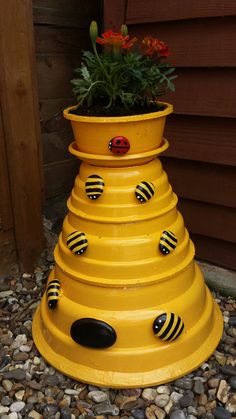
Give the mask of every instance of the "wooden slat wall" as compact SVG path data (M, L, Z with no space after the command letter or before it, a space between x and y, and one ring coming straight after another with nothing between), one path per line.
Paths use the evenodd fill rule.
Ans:
M179 197L179 206L196 247L197 257L236 270L236 236L234 231L236 223L236 110L235 102L236 92L236 46L235 42L236 12L236 2L232 0L182 0L175 2L168 0L127 0L124 6L123 1L115 0L114 3L104 0L104 27L118 29L121 23L128 24L130 34L141 38L149 34L167 42L171 52L170 60L179 76L176 82L176 93L167 95L164 99L173 103L175 112L168 120L165 133L170 142L170 147L162 161L173 188Z
M75 76L74 69L80 65L82 50L90 49L90 43L88 33L88 28L91 20L101 21L101 0L90 0L83 2L76 0L33 0L34 32L35 36L37 67L39 102L43 148L44 173L45 181L45 197L49 198L70 190L73 184L75 176L78 170L78 161L67 152L69 144L72 140L72 132L68 121L63 120L62 111L65 107L77 103L72 94L72 86L69 81Z

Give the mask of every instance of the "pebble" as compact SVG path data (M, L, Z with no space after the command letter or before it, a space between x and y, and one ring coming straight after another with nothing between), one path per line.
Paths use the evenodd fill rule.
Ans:
M165 394L170 395L171 391L169 386L165 385L161 385L157 387L156 390L158 394Z
M224 404L227 402L228 398L228 385L226 381L225 380L221 380L219 384L219 385L216 396L218 400Z
M183 377L185 378L181 378L174 381L174 386L178 387L179 388L187 390L191 390L193 386L192 379L187 377Z
M90 391L88 394L88 398L92 400L93 402L98 403L105 402L107 399L107 394L102 391L96 390L98 391L94 390L96 391Z
M169 397L170 398L168 394L162 393L164 394L158 394L155 398L155 404L159 407L161 408L167 405L169 401Z
M8 419L18 419L18 415L17 412L12 412L8 415Z
M71 419L71 409L67 407L63 408L60 411L60 419Z
M96 415L102 415L100 414L111 415L118 415L119 413L119 409L116 405L112 404L110 404L107 402L103 402L95 406L94 410Z
M185 408L193 404L193 397L189 395L182 395L184 396L179 399L179 404L181 408Z
M15 368L17 369L13 369L6 372L4 372L4 378L7 379L12 380L12 379L17 381L21 381L25 380L26 376L26 371L24 369L20 368Z
M21 401L17 401L17 402L12 403L10 407L10 411L13 412L20 412L25 406L25 402Z
M227 410L224 408L220 406L217 406L213 411L214 417L217 419L231 419L231 413Z
M12 295L13 294L13 290L9 290L5 291L1 291L0 294L0 299L8 297Z
M142 396L143 400L150 402L148 401L154 401L156 396L157 396L157 391L155 389L151 388L145 388L142 393Z
M205 392L205 388L201 380L198 379L194 381L194 384L193 389L194 393L199 395L204 393Z
M5 406L1 406L0 404L0 413L1 415L5 413L8 413L9 411L9 407Z
M2 385L4 389L8 392L10 391L13 385L13 383L9 380L5 379L2 381Z
M221 379L217 378L213 377L214 378L210 378L208 381L208 386L213 389L216 388L218 388L220 380Z
M181 410L177 410L179 409L175 410L175 411L171 413L170 418L171 419L186 419L186 417L185 413Z
M135 410L131 410L131 412L132 416L136 419L144 419L145 417L145 413L143 409L133 409Z
M229 383L232 388L236 390L236 376L231 376L233 377L230 377Z
M226 365L222 367L221 366L220 370L224 375L231 376L236 376L236 367L230 365Z

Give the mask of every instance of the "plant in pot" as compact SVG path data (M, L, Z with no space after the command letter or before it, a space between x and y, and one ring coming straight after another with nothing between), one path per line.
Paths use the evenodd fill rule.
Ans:
M84 51L81 67L75 70L79 77L72 80L73 89L78 101L78 105L64 110L64 116L71 121L73 131L76 143L70 149L76 155L76 149L80 152L111 156L111 152L117 151L120 157L123 153L134 154L144 152L148 152L157 148L162 144L162 139L166 116L173 111L171 104L159 102L158 98L165 93L167 89L174 91L174 85L173 80L177 77L174 73L175 69L169 66L165 59L169 56L168 47L164 42L147 35L139 44L136 37L131 39L126 25L122 25L119 33L108 30L98 37L97 23L93 21L90 26L90 35L93 51ZM111 147L110 140L118 136L130 139L127 147L119 148ZM98 53L97 44L102 45L102 51Z

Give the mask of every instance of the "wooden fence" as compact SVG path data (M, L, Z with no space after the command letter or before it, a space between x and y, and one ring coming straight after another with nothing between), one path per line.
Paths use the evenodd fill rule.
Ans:
M148 34L163 40L168 44L171 52L170 60L179 76L176 82L176 92L164 98L174 104L174 115L168 119L165 135L170 141L170 147L162 160L173 187L180 199L179 206L196 247L198 257L216 264L236 269L236 236L234 231L236 223L236 143L235 139L236 125L236 109L235 105L236 89L236 49L235 38L236 16L236 3L229 0L191 0L182 0L175 2L168 0L119 0L111 2L104 0L104 19L106 28L118 29L123 22L129 26L130 34L141 38Z

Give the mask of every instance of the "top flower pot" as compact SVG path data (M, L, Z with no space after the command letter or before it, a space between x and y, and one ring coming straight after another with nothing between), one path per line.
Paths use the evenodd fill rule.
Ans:
M102 117L82 116L69 113L77 106L70 107L64 110L64 117L71 121L74 137L78 150L85 153L110 156L114 155L109 147L109 143L114 137L121 136L128 140L130 147L126 154L132 155L157 149L161 146L166 117L169 114L173 111L173 105L162 102L161 104L165 106L165 110L150 113L137 115L116 117Z

